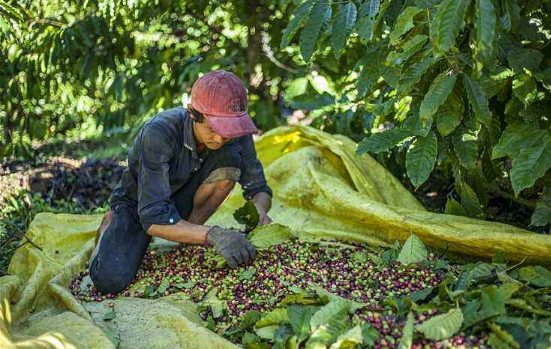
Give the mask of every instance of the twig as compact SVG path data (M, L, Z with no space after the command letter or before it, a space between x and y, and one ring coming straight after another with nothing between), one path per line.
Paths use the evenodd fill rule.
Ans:
M518 198L502 190L497 186L489 183L488 187L492 192L512 201L516 202L529 208L534 209L536 208L537 203L533 201L524 199L519 197Z
M31 239L26 236L23 237L28 241L26 242L28 242L33 246L41 251L43 251L43 249L32 241Z
M524 257L520 262L515 265L512 266L504 270L503 272L508 272L508 271L513 269L521 265L522 264L523 264L527 257Z
M28 243L32 245L34 247L41 251L43 251L43 249L35 243L29 238L27 236L23 236L23 237L26 241L22 243L14 249L14 251Z
M289 270L305 274L311 274L311 273L315 274L321 278L324 282L326 281L326 277L320 273L314 270L308 271L308 272L298 269L286 266L283 266L283 268L285 268Z
M269 45L269 40L268 35L267 33L263 31L261 35L262 39L261 38L262 44L262 50L269 60L273 63L278 67L289 72L293 73L297 73L298 71L282 63L275 58L273 51Z
M36 24L46 24L62 28L63 26L64 28L65 24L57 21L46 19L41 19L39 20L34 20L30 22L29 26L30 30Z

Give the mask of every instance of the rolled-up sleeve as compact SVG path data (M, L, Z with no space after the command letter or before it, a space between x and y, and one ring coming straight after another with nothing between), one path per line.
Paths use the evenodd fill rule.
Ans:
M170 199L171 191L169 180L169 161L172 155L173 149L166 133L155 125L146 125L140 132L141 139L139 152L138 181L138 213L141 224L146 232L152 224L164 225L175 224L181 219L176 208Z
M253 140L251 135L243 137L240 141L241 145L241 154L243 163L241 175L239 182L242 186L245 199L250 200L255 195L260 192L265 192L272 196L272 190L267 184L262 165L258 159Z

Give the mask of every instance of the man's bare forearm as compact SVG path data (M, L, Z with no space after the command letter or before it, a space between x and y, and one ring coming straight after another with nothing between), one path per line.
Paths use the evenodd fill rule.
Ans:
M258 192L252 199L252 201L260 215L265 215L268 213L271 208L272 203L272 199L270 195L268 193L264 192Z
M172 225L151 225L147 232L148 234L162 238L170 241L188 244L203 244L206 240L206 236L211 227L195 224L182 220Z

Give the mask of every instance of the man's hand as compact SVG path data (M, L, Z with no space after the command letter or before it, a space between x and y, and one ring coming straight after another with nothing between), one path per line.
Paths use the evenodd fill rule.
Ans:
M225 259L232 268L235 268L237 265L246 263L250 260L254 258L256 254L256 250L243 234L231 229L225 229L218 226L213 226L207 234L207 242L214 247L219 254Z

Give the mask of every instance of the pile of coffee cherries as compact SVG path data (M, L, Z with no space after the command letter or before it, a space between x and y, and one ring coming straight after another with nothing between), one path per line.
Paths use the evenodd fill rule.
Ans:
M244 314L252 310L264 313L278 307L287 296L297 294L315 285L341 297L366 304L353 316L373 325L382 335L376 346L382 348L397 348L403 326L396 316L385 312L382 305L386 298L392 296L397 298L441 283L445 272L424 266L404 266L397 262L381 263L383 252L374 251L359 245L346 245L327 242L307 242L294 240L258 251L256 258L249 264L232 269L222 264L214 249L200 246L183 245L167 252L148 251L134 282L118 295L103 295L90 284L82 285L87 272L83 271L75 277L70 286L73 295L81 301L100 301L118 296L152 298L167 296L176 293L185 293L193 300L199 302L214 294L224 305L223 314L216 317L216 326L223 329L235 328ZM477 338L459 335L436 344L426 341L415 344L417 348L439 348L484 347ZM429 317L435 315L429 312L422 316ZM428 259L435 257L431 254Z

